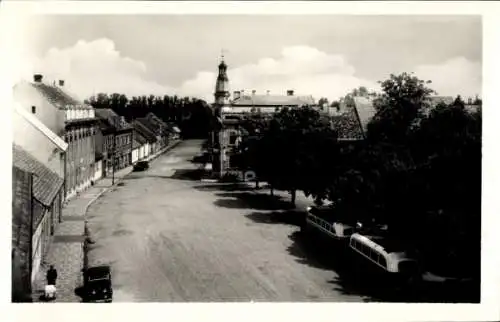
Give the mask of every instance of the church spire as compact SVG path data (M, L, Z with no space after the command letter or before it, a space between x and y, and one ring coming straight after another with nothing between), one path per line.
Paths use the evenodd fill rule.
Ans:
M228 98L229 100L229 80L227 74L227 65L224 60L224 49L221 52L221 58L220 63L218 67L219 69L218 75L216 83L214 97L215 95L215 104L221 106L229 104Z

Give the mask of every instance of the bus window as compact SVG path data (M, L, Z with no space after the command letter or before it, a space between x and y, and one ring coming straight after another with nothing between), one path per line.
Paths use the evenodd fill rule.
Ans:
M381 253L379 260L379 264L384 267L387 268L387 263L385 258Z

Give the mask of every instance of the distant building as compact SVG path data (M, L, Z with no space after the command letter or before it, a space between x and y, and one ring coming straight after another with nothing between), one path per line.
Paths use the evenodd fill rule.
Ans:
M112 174L113 170L113 143L116 130L114 126L106 119L98 118L96 136L95 140L96 144L95 149L96 160L96 164L100 164L101 173L96 173L94 180L102 177L106 177Z
M158 140L157 145L157 149L161 149L168 145L170 136L170 128L166 123L153 113L148 113L145 117L139 118L134 119L141 123L148 128L154 133Z
M255 90L248 94L243 91L234 91L232 100L230 99L229 80L227 73L227 65L223 58L218 67L219 70L216 82L215 88L213 109L215 113L217 128L213 131L211 136L212 156L212 170L221 178L226 172L234 167L231 160L235 153L235 150L241 140L242 134L240 127L241 122L252 115L261 115L264 117L268 117L284 108L298 108L306 106L314 106L315 102L312 96L296 96L293 90L288 90L285 95L272 95L268 92L264 95L258 95Z
M114 132L113 135L114 140L107 143L107 151L111 151L112 158L114 161L111 165L111 171L117 171L131 165L132 156L133 128L130 124L126 122L124 117L118 115L112 110L108 108L100 108L95 110L97 117L111 125ZM106 174L109 175L109 162L107 166ZM114 169L112 168L114 163Z
M149 143L147 139L134 128L133 137L134 142L133 145L132 160L132 164L134 164L138 161L140 161L148 159L149 155Z
M160 148L159 139L152 129L149 128L141 122L137 120L133 120L131 124L132 124L135 133L139 134L142 137L147 141L147 145L145 146L145 150L144 152L146 156L150 156L159 151Z

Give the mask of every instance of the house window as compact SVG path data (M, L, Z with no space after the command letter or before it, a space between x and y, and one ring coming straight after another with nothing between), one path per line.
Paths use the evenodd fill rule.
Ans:
M32 114L36 114L36 106L31 106Z

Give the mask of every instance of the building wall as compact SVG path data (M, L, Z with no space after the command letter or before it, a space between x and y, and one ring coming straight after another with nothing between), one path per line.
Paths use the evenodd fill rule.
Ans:
M17 168L13 168L12 173L12 231L12 302L23 301L27 296L31 295L31 286L29 260L30 229L32 185L32 177L30 173Z
M94 173L93 180L96 181L103 177L103 161L101 160L97 161L96 160L94 167Z
M68 198L70 198L76 193L81 191L89 186L95 175L94 169L95 157L95 131L93 125L69 126L66 133L66 141L69 145L68 149L66 173L66 193Z
M48 249L49 244L50 240L50 225L51 225L49 213L40 203L35 200L33 206L33 213L36 218L36 214L44 214L38 226L34 227L33 228L32 246L33 251L32 258L32 263L31 282L33 282L37 273L40 269L41 263Z
M35 114L38 119L56 134L61 135L64 131L64 122L65 112L56 108L52 105L28 82L21 82L15 86L13 92L15 100L20 103L20 105L30 113L32 112L32 106L35 106L36 111Z
M132 164L136 163L139 159L139 152L140 148L137 148L132 151L132 161L131 159Z
M12 116L13 139L14 143L20 146L41 162L51 170L56 173L62 178L64 178L64 155L51 140L20 115L13 111Z

